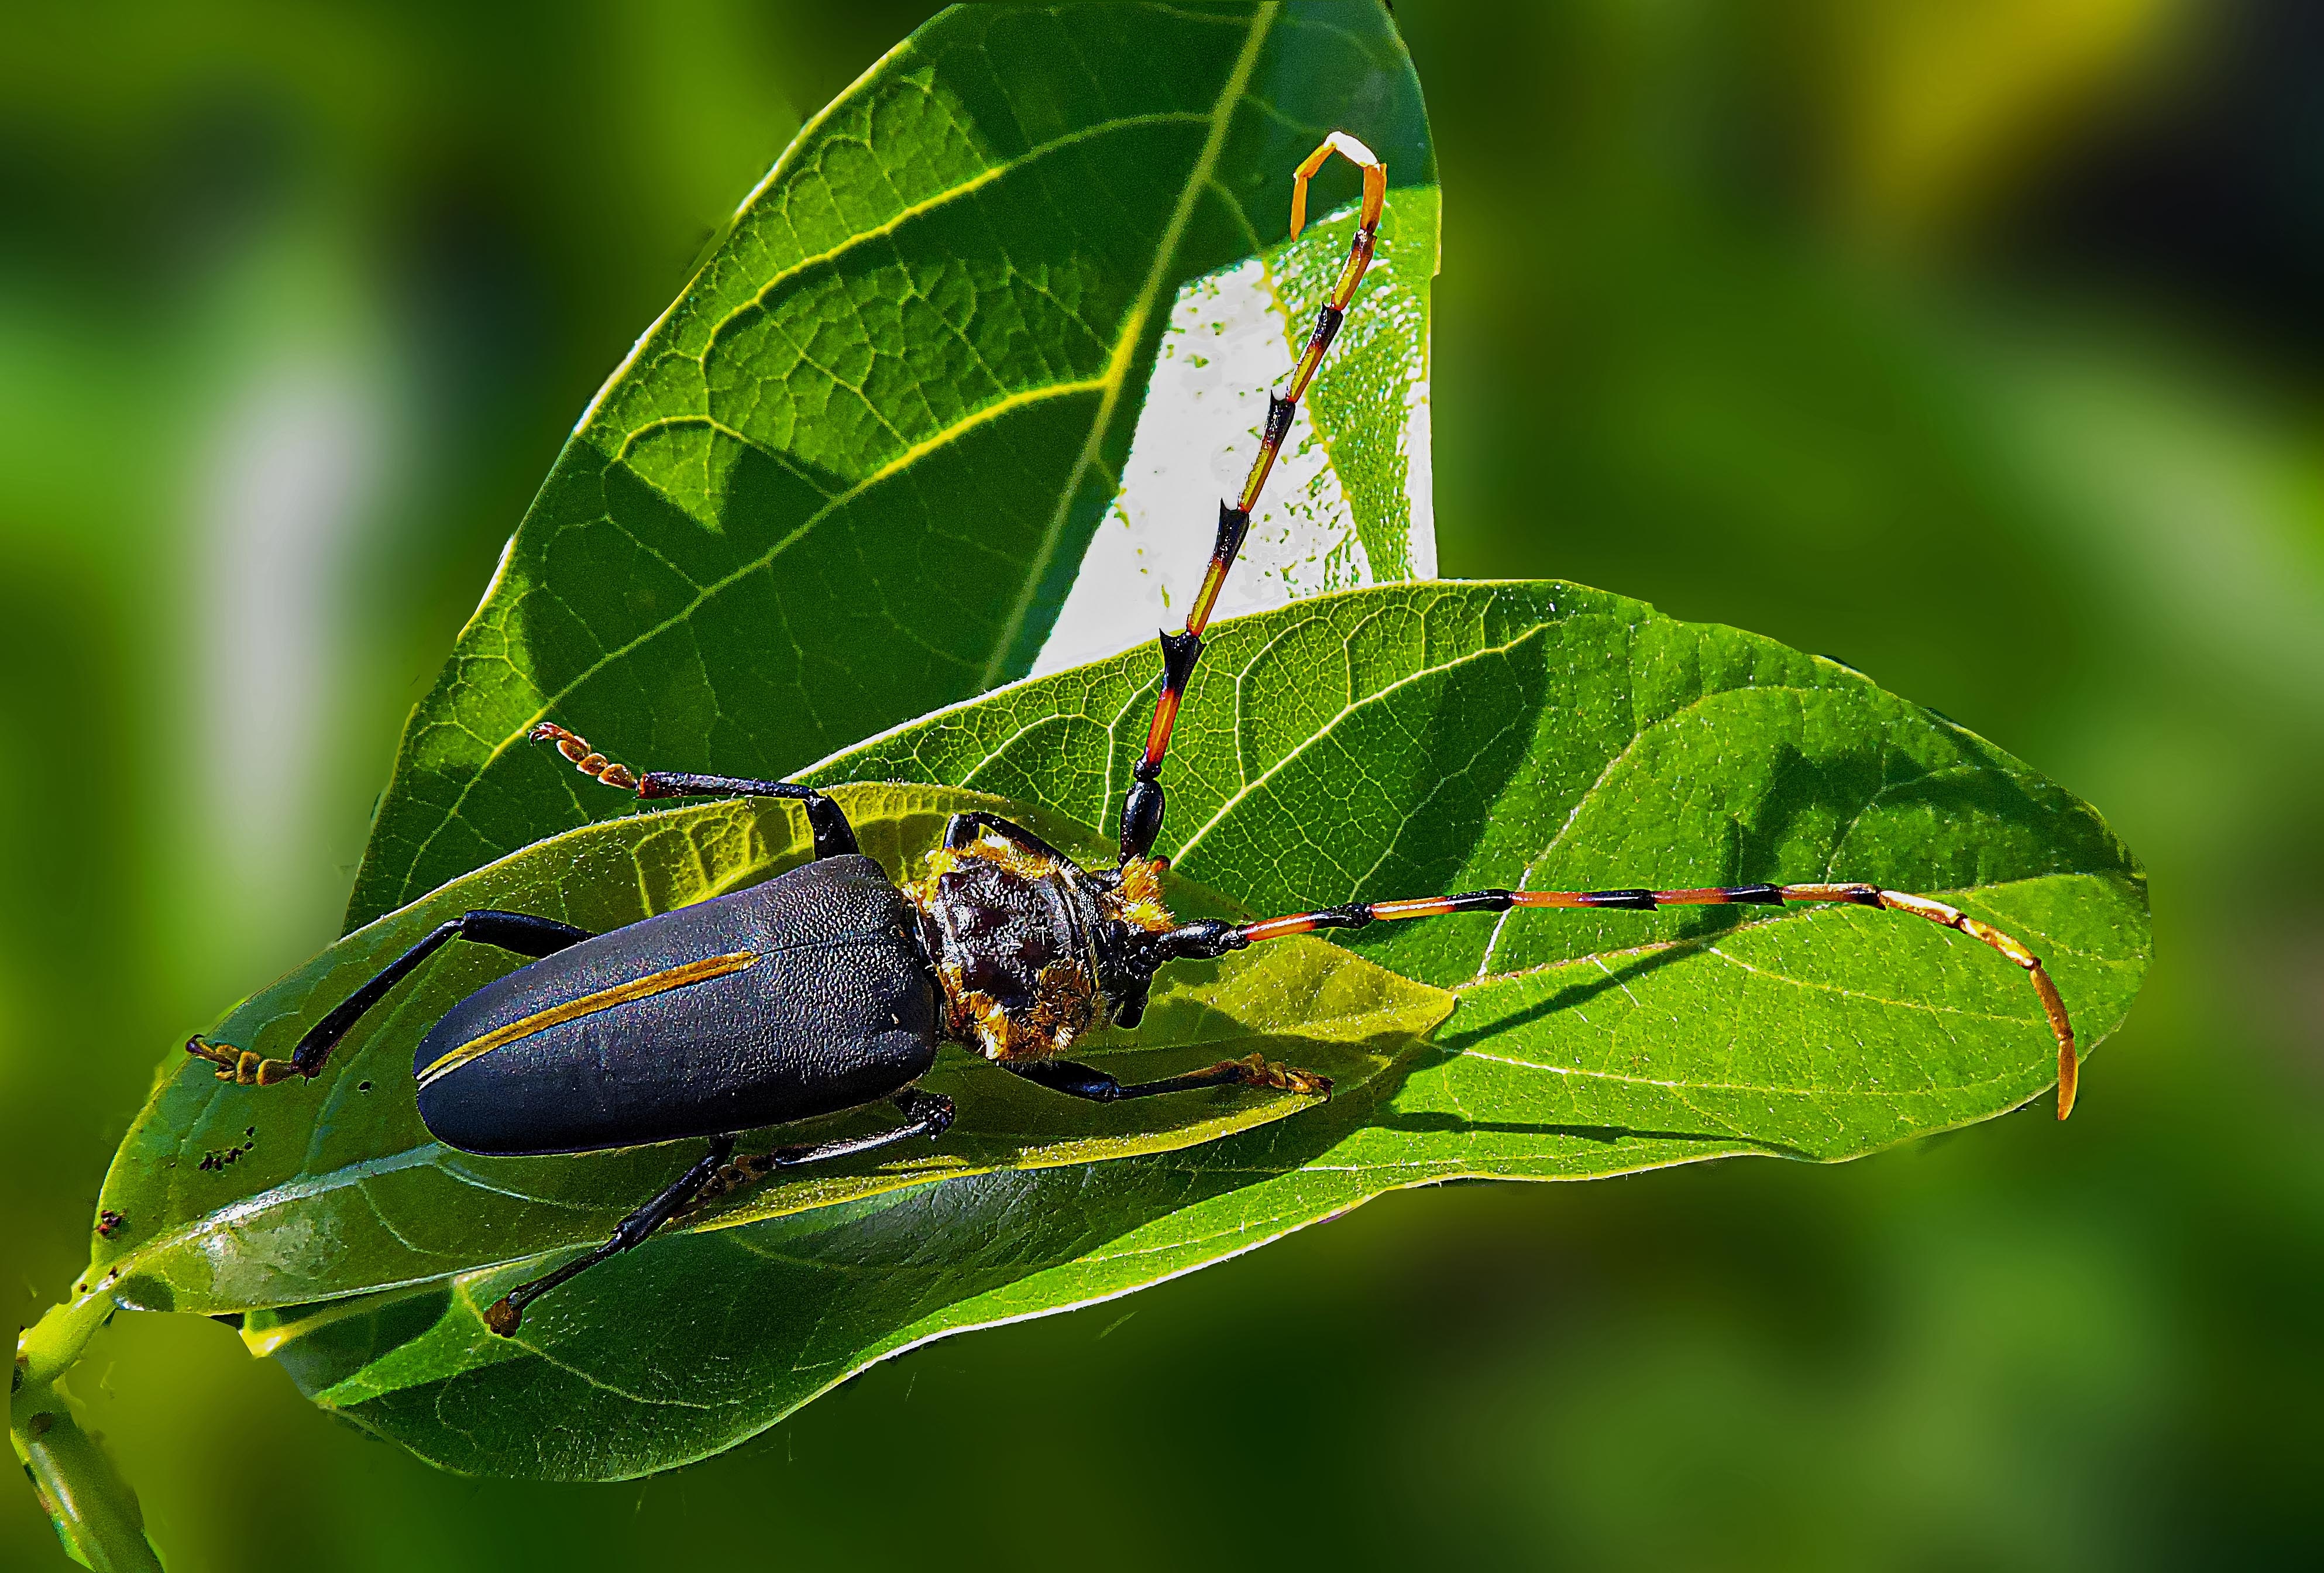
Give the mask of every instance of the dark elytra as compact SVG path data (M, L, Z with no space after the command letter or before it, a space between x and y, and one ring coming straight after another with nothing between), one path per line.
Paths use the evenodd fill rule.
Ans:
M763 884L640 921L560 950L493 981L454 1006L428 1034L415 1055L415 1073L447 1051L519 1018L709 956L756 950L760 959L747 967L552 1025L463 1064L420 1090L419 1113L433 1135L461 1151L494 1155L583 1152L747 1130L862 1106L901 1090L930 1068L939 1036L936 983L915 932L915 914L876 862L857 853L803 865Z

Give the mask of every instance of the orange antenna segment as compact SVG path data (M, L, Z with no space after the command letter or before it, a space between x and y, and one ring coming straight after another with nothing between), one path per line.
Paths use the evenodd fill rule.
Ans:
M1201 639L1250 527L1251 517L1292 424L1297 403L1313 380L1374 257L1387 190L1385 166L1364 143L1346 133L1334 131L1295 171L1289 232L1294 238L1304 229L1308 183L1334 153L1358 165L1363 175L1363 196L1350 254L1318 317L1284 394L1272 394L1259 452L1236 501L1221 503L1213 555L1180 633L1163 634L1164 681L1123 810L1120 845L1123 862L1149 855L1162 825L1163 799L1159 778L1183 694L1200 653Z
M1360 225L1366 227L1375 227L1383 210L1386 190L1385 166L1365 143L1347 133L1335 131L1296 168L1294 176L1294 190L1289 227L1290 237L1296 238L1305 227L1307 184L1334 152L1348 159L1362 171L1365 188Z
M2064 1004L2040 958L2017 939L1952 906L1927 897L1860 883L1776 884L1652 891L1634 889L1576 892L1478 891L1451 895L1343 905L1240 925L1205 939L1222 949L1323 929L1367 927L1370 922L1471 913L1497 913L1517 909L1601 909L1651 911L1665 907L1736 904L1774 906L1815 902L1848 902L1914 916L1980 941L2027 972L2057 1048L2056 1115L2061 1121L2071 1113L2077 1092L2079 1063L2073 1031Z

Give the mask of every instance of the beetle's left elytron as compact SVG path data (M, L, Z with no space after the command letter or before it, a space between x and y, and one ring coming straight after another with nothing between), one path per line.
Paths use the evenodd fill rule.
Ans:
M862 854L839 806L815 789L785 782L629 770L554 723L533 729L587 776L645 798L754 795L798 800L813 834L815 860L757 885L599 935L523 912L473 910L431 931L307 1031L287 1061L194 1037L187 1051L218 1064L219 1078L257 1087L314 1075L361 1016L455 937L537 958L468 995L434 1024L414 1056L419 1112L430 1133L456 1149L487 1155L593 1152L707 1137L708 1152L622 1223L605 1244L511 1291L484 1312L494 1333L513 1333L527 1302L591 1266L639 1244L675 1216L773 1170L859 1153L948 1128L954 1105L916 1087L945 1040L968 1045L1004 1069L1066 1095L1103 1103L1238 1083L1328 1096L1329 1079L1255 1057L1131 1086L1060 1055L1096 1027L1138 1024L1156 971L1173 961L1213 958L1268 939L1384 921L1527 908L1654 909L1664 905L1849 902L1911 913L1981 939L2028 972L2059 1044L2059 1118L2071 1109L2078 1061L2067 1012L2040 961L2014 939L1940 902L1858 883L1585 892L1490 891L1333 907L1257 922L1176 921L1163 903L1155 844L1164 820L1163 761L1203 634L1302 395L1314 377L1371 261L1387 191L1385 166L1355 138L1336 132L1295 171L1290 233L1302 228L1307 182L1335 150L1362 169L1363 197L1351 250L1283 395L1272 395L1259 454L1237 502L1222 503L1209 569L1180 632L1162 635L1163 684L1121 814L1117 865L1085 869L1029 831L990 813L955 814L921 877L899 887ZM872 1134L736 1157L739 1133L864 1106L892 1099L905 1123Z

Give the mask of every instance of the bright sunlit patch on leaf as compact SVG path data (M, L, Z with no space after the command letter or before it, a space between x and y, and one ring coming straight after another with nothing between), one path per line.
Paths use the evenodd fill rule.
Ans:
M1354 213L1349 208L1271 252L1181 287L1124 470L1124 486L1088 545L1080 571L1032 671L1047 674L1152 641L1154 631L1180 621L1203 574L1218 498L1237 493L1265 421L1268 393L1288 372L1346 252ZM1301 408L1218 606L1218 616L1243 615L1316 594L1395 578L1433 577L1434 551L1428 463L1428 290L1436 262L1434 190L1392 190L1379 245L1324 376ZM1388 573L1376 573L1366 541L1383 546Z

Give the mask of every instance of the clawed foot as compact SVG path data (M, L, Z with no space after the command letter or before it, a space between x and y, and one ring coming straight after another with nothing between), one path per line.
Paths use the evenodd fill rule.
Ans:
M1272 1062L1255 1053L1242 1059L1222 1062L1213 1069L1222 1072L1233 1069L1237 1080L1247 1085L1292 1092L1303 1096L1328 1098L1334 1085L1330 1078L1299 1069Z
M606 785L623 790L637 790L641 786L641 778L627 766L611 761L590 746L586 740L557 724L542 722L530 730L529 741L552 743L561 755L581 773Z
M673 1220L686 1218L707 1205L752 1186L779 1168L793 1166L814 1149L804 1145L778 1149L769 1152L741 1155L720 1168L706 1180L696 1197L673 1215Z
M185 1043L185 1050L191 1056L217 1065L217 1078L241 1086L268 1087L300 1074L290 1061L263 1057L252 1050L236 1049L227 1044L209 1042L197 1033Z
M674 1219L687 1217L707 1205L753 1186L780 1170L796 1167L824 1155L823 1148L816 1143L788 1145L755 1154L739 1154L715 1170L695 1197L673 1215ZM950 1123L948 1110L945 1124Z

